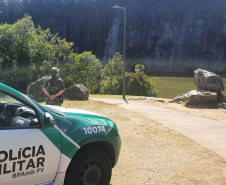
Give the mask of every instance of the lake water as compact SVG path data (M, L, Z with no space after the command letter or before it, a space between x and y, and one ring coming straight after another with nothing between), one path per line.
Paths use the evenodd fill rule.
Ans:
M155 77L154 78L156 78L156 88L159 90L158 97L165 98L172 98L178 95L183 94L191 90L196 90L197 88L195 84L194 83L194 77ZM226 84L226 78L223 78L224 84ZM221 92L226 96L226 92L225 91ZM153 78L153 77L149 77L152 78Z

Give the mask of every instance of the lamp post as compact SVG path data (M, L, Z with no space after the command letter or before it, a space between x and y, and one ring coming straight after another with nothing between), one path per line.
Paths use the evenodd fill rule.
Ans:
M124 12L124 32L123 47L123 90L122 95L123 93L123 98L126 102L125 93L125 70L126 54L126 9L127 8L123 7L117 5L111 8L122 9Z

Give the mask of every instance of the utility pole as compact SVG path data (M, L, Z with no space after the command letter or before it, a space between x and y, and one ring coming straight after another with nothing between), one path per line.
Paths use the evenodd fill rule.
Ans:
M126 62L126 9L127 8L123 7L117 5L112 8L121 9L124 11L124 32L123 36L124 34L123 39L123 90L122 92L123 98L127 103L125 96L125 70L126 64L125 66Z

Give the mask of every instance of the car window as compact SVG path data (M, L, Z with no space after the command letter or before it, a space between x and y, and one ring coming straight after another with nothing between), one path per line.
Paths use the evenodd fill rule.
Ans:
M3 92L0 92L0 129L4 129L21 128L29 128L38 127L39 125L36 113L35 112L32 108L26 105L9 95Z
M0 92L0 101L4 101L8 103L21 103L19 101L12 97L2 92Z

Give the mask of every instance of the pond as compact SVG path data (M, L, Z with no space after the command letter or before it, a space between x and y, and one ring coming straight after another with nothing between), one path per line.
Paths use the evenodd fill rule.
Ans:
M194 77L149 77L152 78L156 78L156 88L159 90L158 97L163 98L172 98L178 95L180 95L185 93L191 90L196 90L197 88L195 84L194 83ZM224 84L226 84L226 78L223 78ZM221 92L226 96L226 91Z

